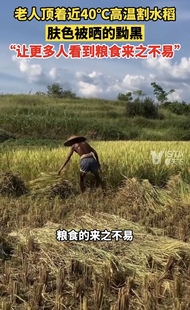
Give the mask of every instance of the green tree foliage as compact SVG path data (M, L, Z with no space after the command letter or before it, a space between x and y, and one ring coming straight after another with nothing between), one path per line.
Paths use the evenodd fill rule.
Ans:
M52 97L63 98L67 98L76 99L76 94L74 93L70 90L63 90L63 89L60 85L59 83L54 83L54 84L47 86L48 92L47 90L47 95Z
M126 116L128 117L141 116L152 119L160 118L158 108L154 103L154 102L151 98L147 97L143 100L138 99L140 98L135 99L133 102L126 102Z
M133 92L133 95L138 96L136 97L140 100L147 95L141 90L137 90Z
M132 93L130 92L125 93L127 94L119 93L118 96L118 100L123 101L129 101L133 100Z
M155 95L159 103L163 103L167 101L167 96L170 94L174 93L175 91L174 89L170 89L168 92L164 91L162 87L154 82L152 82L151 85L153 88L154 95Z
M175 114L180 115L186 115L190 114L190 104L188 104L183 101L181 102L176 101L172 102L166 102L160 106L165 109L166 109Z

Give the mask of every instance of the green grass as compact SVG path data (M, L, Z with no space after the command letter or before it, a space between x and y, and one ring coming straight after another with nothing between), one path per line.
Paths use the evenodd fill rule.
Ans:
M1 128L7 131L18 135L19 137L45 139L64 139L71 134L82 134L90 136L92 131L96 131L96 140L153 140L157 139L161 141L178 140L182 140L186 141L190 139L190 132L188 116L179 116L164 110L159 111L164 115L164 119L160 120L151 120L141 117L129 118L125 117L125 103L117 101L112 101L97 99L78 99L74 100L66 99L57 99L45 98L40 96L24 95L8 95L6 96L0 96L0 110L1 108L0 120Z

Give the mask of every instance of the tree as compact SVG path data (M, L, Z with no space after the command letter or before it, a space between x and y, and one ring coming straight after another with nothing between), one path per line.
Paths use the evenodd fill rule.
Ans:
M174 89L170 89L168 92L164 91L162 87L154 82L152 82L151 85L152 86L154 90L153 89L154 94L159 102L162 103L166 102L167 101L167 97L168 95L173 93L174 92L176 91Z
M138 96L136 97L140 100L147 95L141 90L137 90L132 93L136 96Z
M67 98L76 99L76 94L74 93L70 90L63 90L63 88L59 85L61 84L55 83L53 84L48 86L47 89L48 87L48 93L47 91L48 96L50 96L62 98Z
M126 94L119 93L117 98L119 99L117 100L124 101L129 101L133 100L132 95L132 93L131 92L127 92Z
M62 97L63 93L63 90L61 86L59 85L61 84L55 83L54 84L47 86L48 91L47 92L48 96L58 97Z

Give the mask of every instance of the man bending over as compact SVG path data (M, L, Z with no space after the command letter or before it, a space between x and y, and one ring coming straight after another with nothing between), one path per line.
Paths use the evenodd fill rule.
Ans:
M86 142L86 137L72 136L64 143L64 146L71 146L71 149L69 154L65 162L61 167L59 170L58 174L60 175L61 172L70 160L74 152L78 154L80 157L80 188L83 193L85 190L84 181L86 174L86 173L90 172L93 173L96 179L96 185L97 187L101 184L102 187L102 181L100 177L98 169L102 169L101 168L97 152Z

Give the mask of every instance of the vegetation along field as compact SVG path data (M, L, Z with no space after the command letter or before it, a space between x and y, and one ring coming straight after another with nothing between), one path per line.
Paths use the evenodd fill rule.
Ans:
M157 104L140 91L119 95L116 101L77 98L71 91L64 91L57 85L49 86L47 94L25 95L0 95L0 265L0 309L5 310L128 310L190 310L190 134L190 109L188 104L165 100L168 94L153 83ZM58 177L58 170L66 158L69 149L63 146L63 141L73 134L81 134L86 136L90 144L97 150L102 166L101 174L105 189L95 188L93 176L89 175L86 181L87 191L81 195L79 188L79 158L75 154L63 173ZM80 231L78 230L133 230L133 241L120 240L104 241L56 241L56 232L59 229Z

